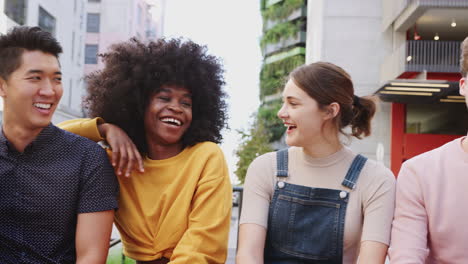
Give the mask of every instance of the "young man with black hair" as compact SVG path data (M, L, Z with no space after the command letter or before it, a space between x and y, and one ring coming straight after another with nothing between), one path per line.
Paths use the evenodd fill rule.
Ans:
M0 95L4 101L3 118L0 134L0 263L105 263L107 255L114 213L117 206L118 184L112 168L104 150L93 142L55 127L51 122L52 116L58 105L63 92L61 81L62 76L58 57L62 50L60 44L48 33L36 27L16 27L4 35L0 35Z

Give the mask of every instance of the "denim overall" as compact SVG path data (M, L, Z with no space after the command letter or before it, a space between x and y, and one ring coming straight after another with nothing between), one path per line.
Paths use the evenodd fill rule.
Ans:
M325 264L342 264L344 225L347 205L350 193L346 191L330 189L308 187L299 185L290 184L283 181L288 175L288 149L284 149L277 152L277 181L273 197L269 209L268 228L264 252L265 264ZM367 159L358 154L353 161L341 185L353 190L361 171Z

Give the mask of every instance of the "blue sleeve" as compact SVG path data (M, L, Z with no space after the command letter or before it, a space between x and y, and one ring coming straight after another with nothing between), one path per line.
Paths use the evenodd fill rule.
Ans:
M80 182L80 189L78 209L78 213L84 213L104 211L117 209L118 205L117 201L118 197L119 189L118 181L105 151L98 144L90 144L86 153L82 166L82 170Z

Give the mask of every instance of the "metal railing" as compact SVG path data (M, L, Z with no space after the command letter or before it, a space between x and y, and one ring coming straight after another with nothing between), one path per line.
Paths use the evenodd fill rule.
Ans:
M240 193L239 194L238 207L238 222L236 238L237 243L236 247L236 251L237 251L239 240L239 225L241 212L242 208L243 194L243 186L234 186L233 189L233 193L236 192Z
M461 41L441 41L419 40L409 40L406 44L406 65L405 70L408 71L420 72L424 71L433 72L459 72L460 49Z
M468 1L466 0L406 0L406 7L410 4L415 4L424 6L429 7L467 7L468 5Z

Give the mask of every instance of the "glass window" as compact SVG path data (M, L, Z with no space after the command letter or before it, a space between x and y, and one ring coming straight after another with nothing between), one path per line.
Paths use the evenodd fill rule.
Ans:
M97 57L98 49L98 45L86 45L85 48L85 64L97 64Z
M56 22L55 18L49 13L46 10L39 6L39 18L38 25L39 27L55 36L55 32Z
M26 16L25 17L26 9L26 1L24 0L5 0L4 5L4 12L7 16L18 24L20 25L24 25L26 21L25 22Z
M467 106L463 103L441 103L437 104L407 104L406 111L406 133L427 134L465 135L468 130L468 124L466 121L468 118Z
M100 14L96 13L88 13L87 16L87 32L101 32L99 31L100 25Z

